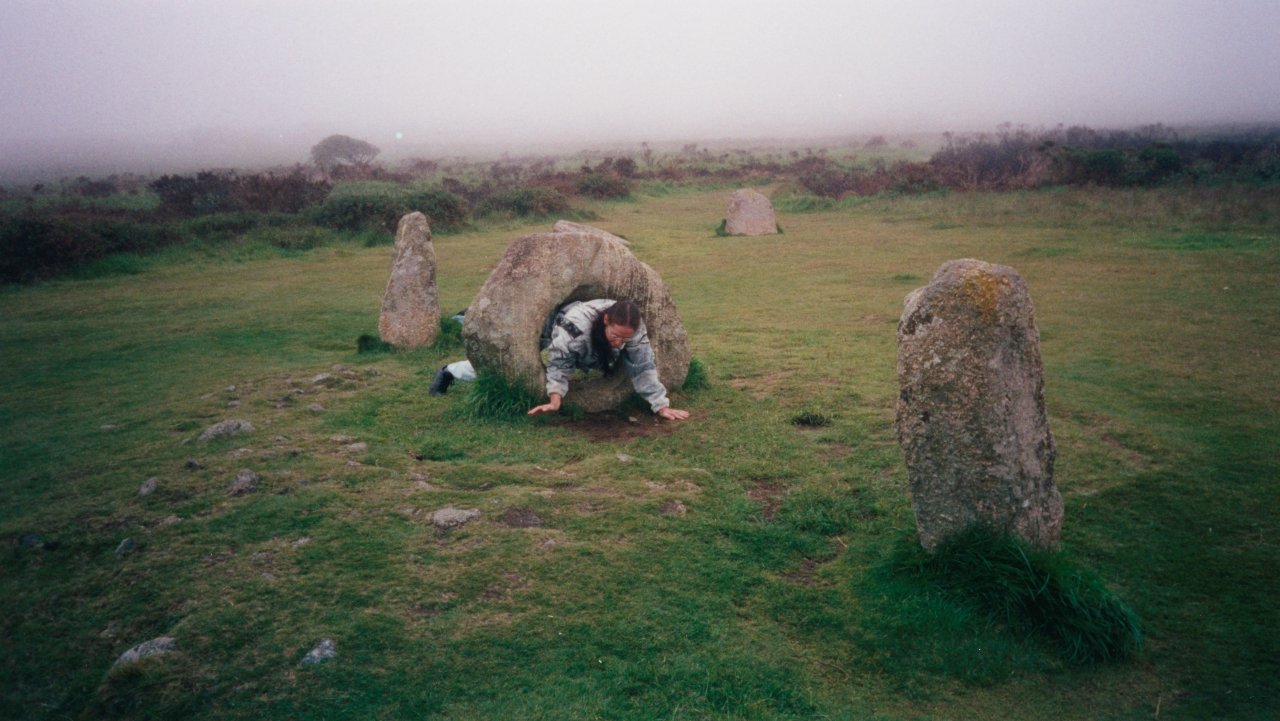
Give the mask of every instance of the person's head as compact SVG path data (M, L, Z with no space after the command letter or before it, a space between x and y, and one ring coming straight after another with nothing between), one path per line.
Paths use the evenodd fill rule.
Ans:
M613 305L603 311L593 324L591 336L594 350L602 369L608 376L617 370L617 362L609 364L610 349L620 349L637 331L643 321L639 307L630 301L616 301Z
M606 341L610 347L616 349L622 347L635 333L642 321L640 309L633 303L629 301L618 301L602 312L600 320Z

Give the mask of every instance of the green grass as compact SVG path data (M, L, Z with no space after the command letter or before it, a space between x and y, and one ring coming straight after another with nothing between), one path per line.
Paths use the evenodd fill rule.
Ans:
M429 397L434 370L463 354L456 323L431 348L395 353L356 340L375 330L392 249L339 233L313 238L284 224L236 230L230 217L199 229L215 239L64 280L0 289L0 535L8 545L0 554L0 718L850 719L1152 719L1273 719L1280 710L1279 547L1275 480L1280 474L1279 197L1252 189L952 194L778 207L787 237L717 238L710 233L733 188L654 187L628 201L588 206L669 284L697 360L672 405L692 411L686 423L658 422L643 408L602 415L524 417L534 399L492 394L502 420L477 419L469 387ZM1036 309L1065 515L1063 556L1043 558L985 545L958 566L920 557L893 416L897 397L895 329L903 298L947 260L967 256L1012 265L1026 278ZM549 223L507 220L435 238L442 309L465 308L508 243ZM180 653L110 672L123 650L160 634L177 637ZM255 433L204 445L194 440L203 428L230 417L252 421ZM448 532L431 527L431 512L448 506L481 511L478 519ZM335 639L339 657L314 667L297 664L323 636ZM262 476L257 493L230 497L226 485L242 467ZM1135 651L1125 618L1140 618L1144 645ZM540 520L526 527L503 522L513 510ZM44 548L18 545L27 532L51 542ZM138 549L121 559L113 552L125 537ZM154 476L159 490L141 499L137 488Z

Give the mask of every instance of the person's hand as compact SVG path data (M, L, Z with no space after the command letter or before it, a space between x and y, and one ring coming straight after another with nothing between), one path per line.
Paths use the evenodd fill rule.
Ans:
M657 410L657 415L668 420L684 420L690 418L690 413L684 410L671 408L672 407L665 407Z
M548 403L537 406L528 411L527 415L531 416L546 413L556 412L560 409L561 401L561 396L557 394L552 394Z

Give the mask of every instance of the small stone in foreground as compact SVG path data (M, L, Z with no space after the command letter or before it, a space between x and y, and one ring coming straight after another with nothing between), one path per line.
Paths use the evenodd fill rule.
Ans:
M240 470L230 483L229 490L229 494L237 496L242 495L256 491L258 482L260 478L256 473L250 470Z
M321 639L318 645L307 653L300 663L300 665L313 665L318 664L328 659L336 657L336 645L332 639L327 637Z
M177 650L176 638L164 636L149 640L133 647L123 653L114 663L113 667L124 665L149 657L169 653Z
M114 552L117 557L123 557L132 553L135 549L136 545L132 538L124 538L117 547Z
M450 506L436 510L432 515L432 522L435 527L443 529L453 528L464 524L481 515L479 509L460 509Z
M156 491L158 486L158 477L153 477L146 480L141 486L137 495L140 497L147 497Z
M755 190L747 189L739 189L732 194L727 211L725 229L726 234L752 236L776 234L778 226L773 208L768 198Z
M208 442L217 439L235 436L241 434L254 432L254 426L246 420L240 419L227 419L207 428L196 438L200 442Z
M687 507L680 501L669 501L661 505L660 510L661 515L667 516L672 515L677 515L684 516L687 512Z

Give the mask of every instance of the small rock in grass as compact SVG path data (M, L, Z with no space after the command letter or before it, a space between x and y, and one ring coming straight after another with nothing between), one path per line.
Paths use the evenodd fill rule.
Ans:
M208 442L217 439L235 436L246 433L251 433L255 430L252 424L246 420L240 419L227 419L207 428L196 438L200 442Z
M26 533L19 537L18 542L19 547L24 548L42 548L46 547L46 539L38 533Z
M238 408L242 403L238 400L231 400L226 404L226 408Z
M340 434L331 436L329 440L332 442L340 444L348 444L354 442L355 438L349 435Z
M629 463L633 461L634 457L624 453L617 453L616 456L619 461L625 463Z
M137 495L140 497L146 497L152 494L157 490L159 478L153 477L146 480L140 487Z
M481 515L479 509L460 509L450 506L432 512L432 522L435 527L443 529L448 529L463 525Z
M136 545L132 538L124 538L114 551L115 555L122 558L132 553L136 549Z
M133 647L124 652L114 663L113 667L124 665L149 657L169 653L177 650L176 638L164 636L149 640Z
M241 470L237 474L231 481L229 487L229 493L235 496L244 495L256 491L258 482L260 478L256 473L250 470Z
M325 408L320 404L314 403L307 406L306 410L312 413L321 413L325 412Z
M682 516L687 513L687 509L683 503L679 501L670 501L663 504L660 508L660 513L665 516L674 515L678 515Z
M321 373L311 377L311 382L313 385L317 385L325 387L330 387L339 383L340 379L328 373Z
M200 470L206 467L196 459L190 458L185 461L184 466L185 470Z
M239 448L228 452L227 455L232 458L242 458L247 457L253 454L252 449L246 448Z
M313 665L318 664L328 659L336 657L336 646L334 642L331 638L322 638L317 646L308 652L299 665Z
M368 449L368 445L363 442L357 442L342 446L342 451L350 453L365 453Z
M180 523L182 519L176 515L170 515L165 517L158 522L158 527L165 527Z

